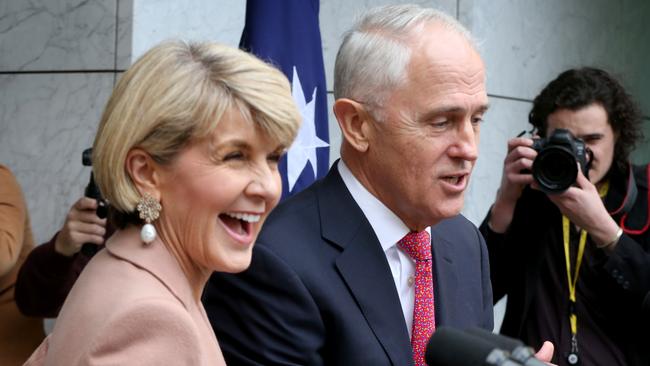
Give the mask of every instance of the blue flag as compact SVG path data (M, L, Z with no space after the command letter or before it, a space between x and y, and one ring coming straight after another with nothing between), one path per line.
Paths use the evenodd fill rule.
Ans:
M245 25L240 44L241 48L252 53L282 70L292 84L292 93L303 119L301 128L296 139L279 165L283 186L282 199L297 193L327 173L329 166L329 159L327 97L319 23L319 0L247 0Z

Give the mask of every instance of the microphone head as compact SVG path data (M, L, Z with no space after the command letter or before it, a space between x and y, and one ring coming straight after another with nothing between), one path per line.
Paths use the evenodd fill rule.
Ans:
M494 347L509 351L511 359L520 363L526 366L545 366L545 363L535 358L534 350L526 345L520 340L501 335L495 334L487 330L480 328L472 328L466 330L467 333L478 337L490 343Z
M525 344L521 341L517 339L501 335L495 334L490 331L480 328L476 327L474 328L470 328L465 330L466 333L476 336L490 343L494 346L501 349L511 352L515 349L519 347L525 347Z
M443 327L438 327L428 342L425 357L427 365L432 366L443 366L452 365L463 366L486 365L492 364L488 359L491 355L494 359L495 351L505 354L505 352L498 350L490 343L480 338L455 329ZM496 355L499 357L507 359L507 356Z

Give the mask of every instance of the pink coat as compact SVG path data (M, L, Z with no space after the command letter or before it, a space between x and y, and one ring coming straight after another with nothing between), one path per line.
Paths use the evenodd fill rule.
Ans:
M99 252L85 268L66 300L52 332L24 365L225 365L218 343L201 303L195 299L187 279L179 264L158 238L147 247L140 241L138 228L128 228L114 234L106 244L106 249Z

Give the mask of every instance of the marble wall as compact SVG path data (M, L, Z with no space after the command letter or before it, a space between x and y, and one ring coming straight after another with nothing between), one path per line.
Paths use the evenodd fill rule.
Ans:
M189 2L160 0L1 0L0 5L0 162L9 166L16 174L26 194L37 242L47 240L60 226L70 205L82 194L90 169L81 165L81 151L90 146L103 107L119 74L136 58L156 43L169 38L216 41L237 46L244 22L245 0L200 0ZM334 58L342 35L358 14L375 5L402 2L413 2L441 9L456 17L469 28L480 42L488 73L488 90L491 106L482 129L481 152L467 195L464 214L478 224L489 207L498 186L507 139L526 128L530 101L545 83L567 68L582 65L596 65L614 70L641 103L646 116L650 116L650 42L650 28L645 20L650 16L650 3L643 0L558 0L536 1L501 0L322 0L320 18L330 106ZM331 162L338 158L341 137L334 116L330 114ZM635 154L636 161L645 161L650 157L650 144L645 144ZM650 123L646 117L645 129L650 138Z
M154 45L162 41L170 39L181 39L199 41L214 41L233 46L238 46L244 22L246 2L241 0L194 0L190 2L186 2L171 0L135 0L133 12L133 23L132 56L134 60Z
M84 148L90 147L101 112L111 92L116 76L130 61L130 46L131 2L123 0L47 0L38 1L4 0L0 4L0 163L7 165L16 175L26 195L36 241L41 242L49 239L61 224L70 205L83 194L83 189L88 180L90 169L81 165L81 154Z
M507 139L528 127L527 116L531 106L530 102L546 83L566 69L583 65L591 65L611 70L619 77L641 104L646 116L650 116L650 73L647 68L650 61L650 43L643 40L650 36L650 27L644 19L650 14L650 3L639 0L625 0L614 2L605 0L537 1L500 0L487 2L475 0L459 2L460 21L467 25L480 42L488 73L488 89L491 105L483 126L480 148L480 155L466 200L465 214L476 223L481 221L493 200L500 181L500 164L505 156ZM648 161L650 156L650 144L646 143L633 155L636 161ZM646 135L650 138L650 122L645 118Z
M172 38L206 40L210 39L237 46L244 22L245 2L240 0L220 1L194 1L191 6L175 1L89 0L1 0L0 5L0 164L6 165L15 173L26 195L35 239L39 243L48 240L63 224L68 209L82 195L91 170L81 164L81 151L91 146L99 119L117 78L138 57L157 42Z

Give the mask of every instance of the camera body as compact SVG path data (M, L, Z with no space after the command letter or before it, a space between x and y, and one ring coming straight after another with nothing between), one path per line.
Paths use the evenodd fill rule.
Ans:
M588 150L583 140L573 136L569 130L563 129L555 129L551 135L546 138L534 139L532 148L536 150L538 154L533 163L532 170L532 175L542 191L546 193L553 194L562 193L576 182L578 171L578 164L580 164L583 174L587 175L589 167Z
M96 211L97 216L102 219L107 217L108 213L108 206L94 180L94 175L91 170L89 181L84 191L85 196L96 200L98 205ZM92 257L98 250L97 246L91 243L84 243L81 249L81 252L88 257ZM82 153L82 166L92 166L92 148L87 148Z
M91 171L89 182L85 188L84 193L85 197L93 198L99 202L104 200L98 188L95 183L94 179L94 175ZM92 167L92 148L88 148L83 151L82 156L82 162L83 166L88 166ZM107 216L102 216L98 214L102 219Z

